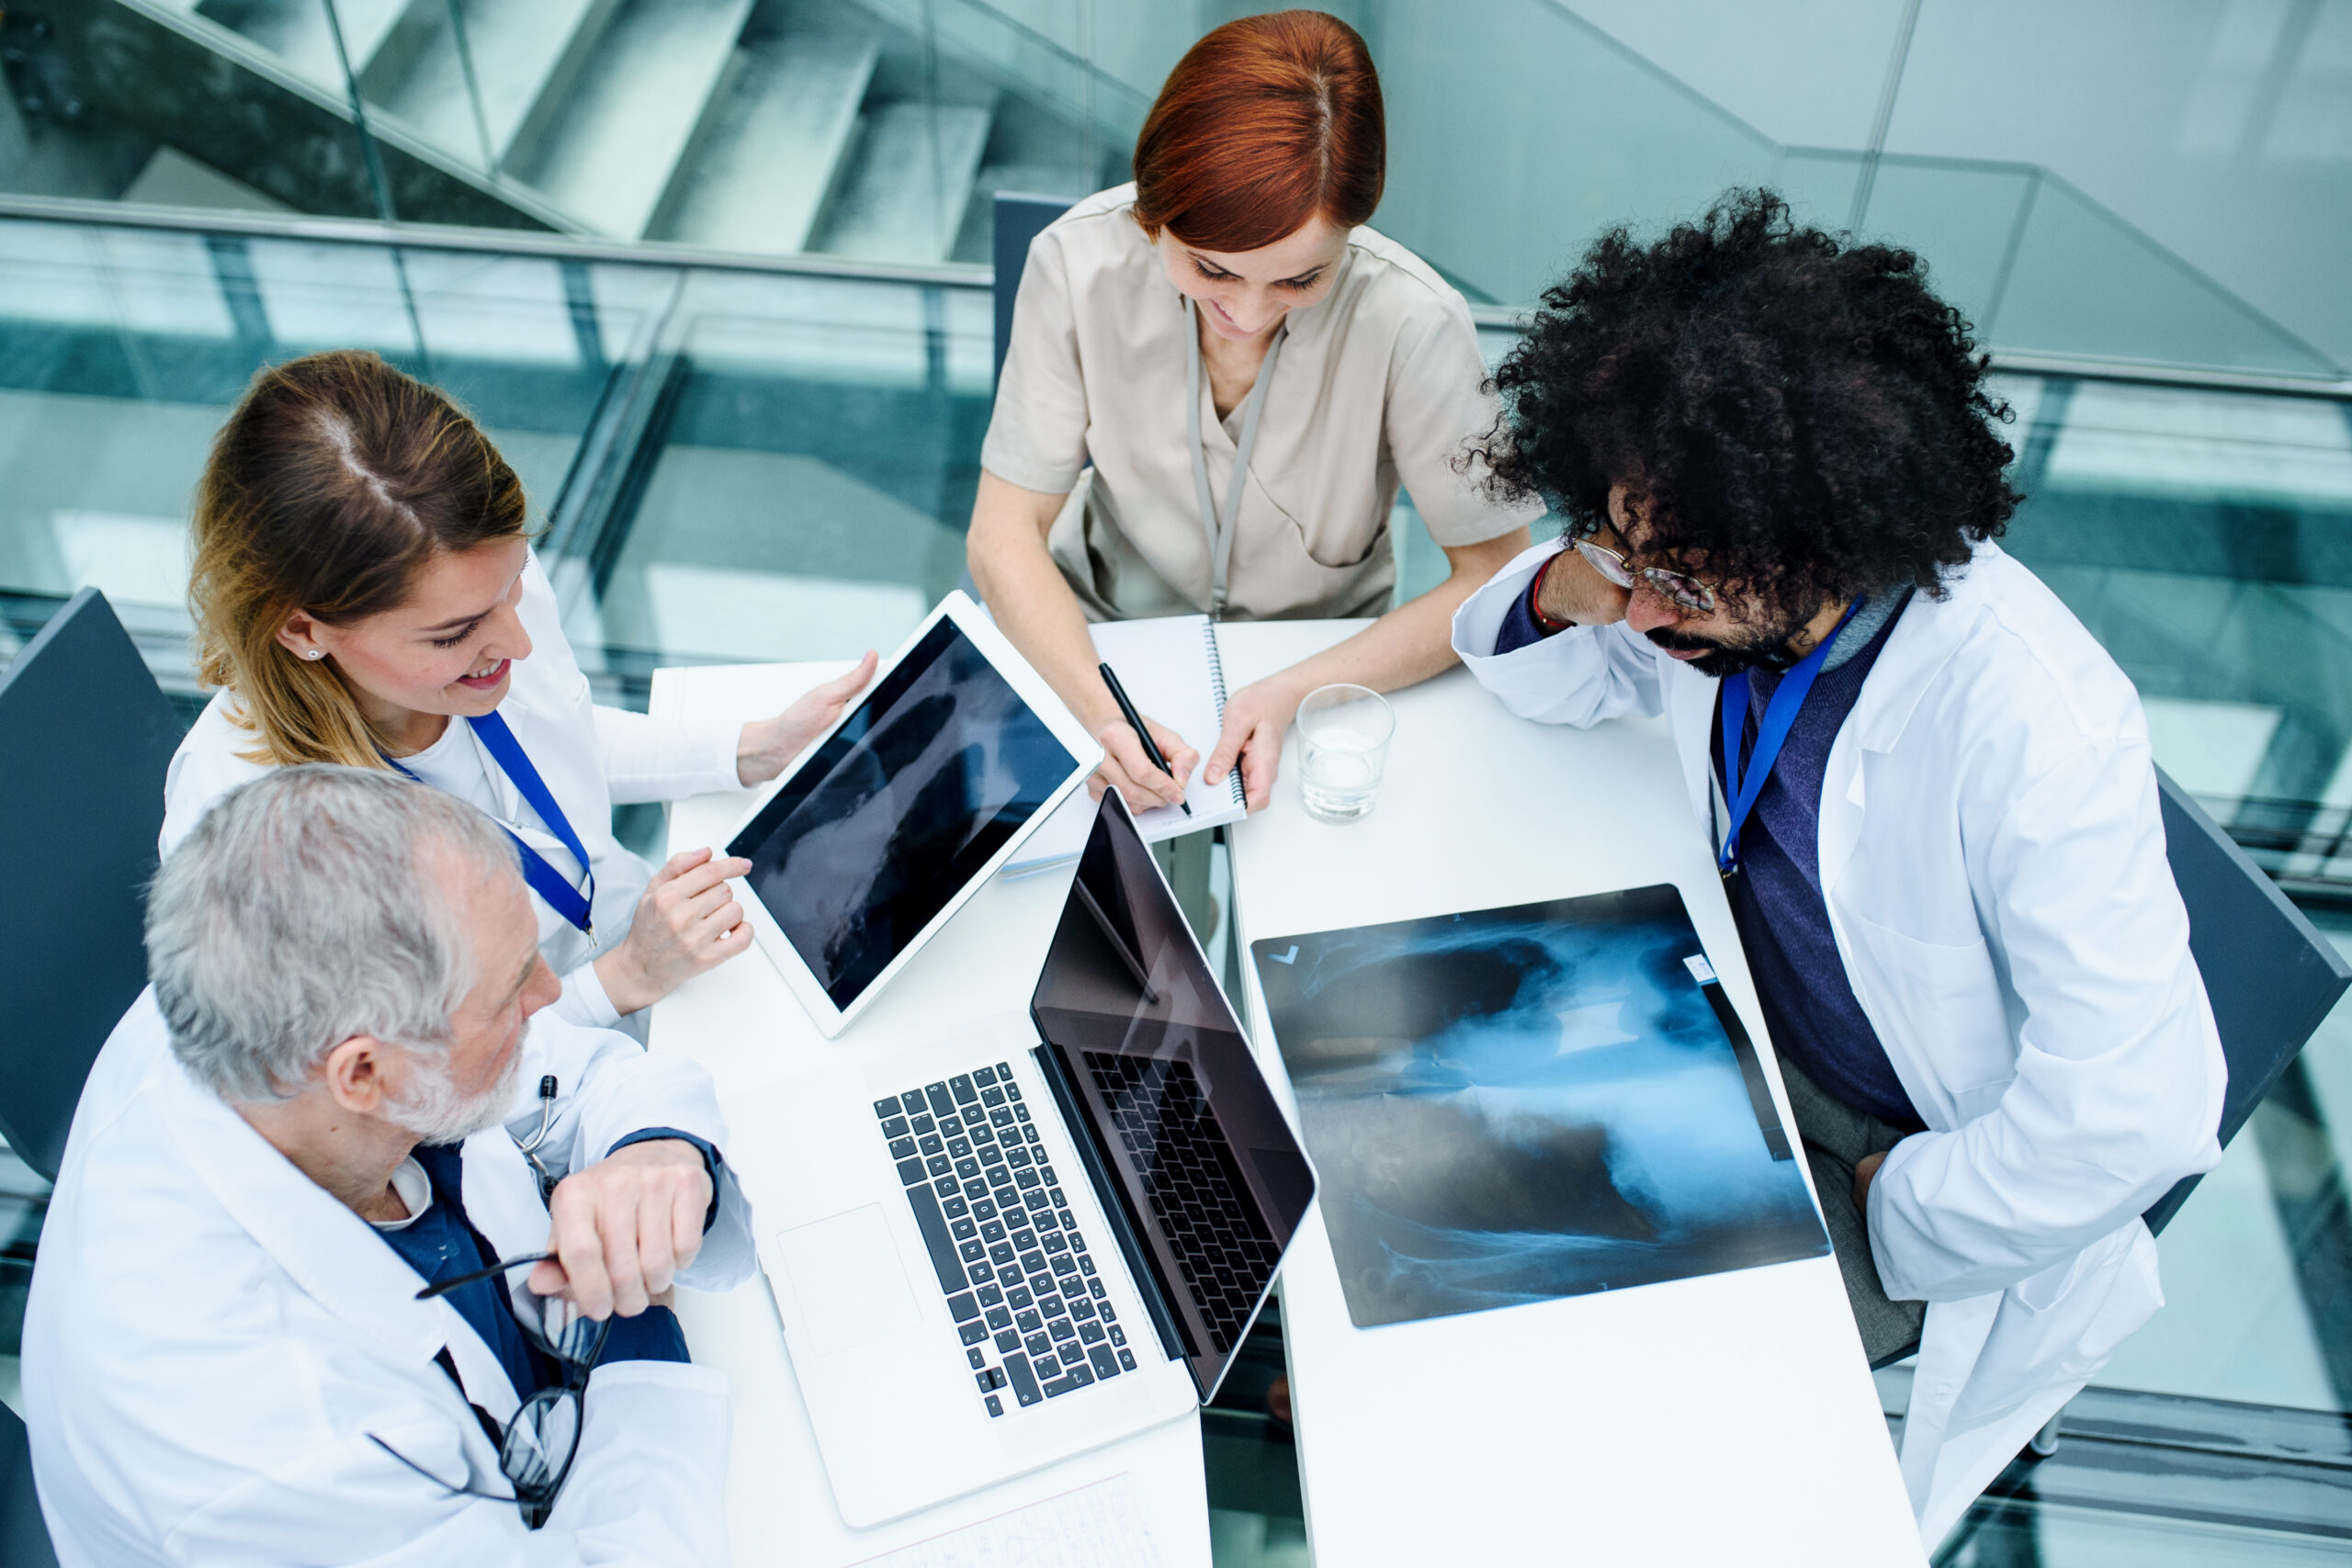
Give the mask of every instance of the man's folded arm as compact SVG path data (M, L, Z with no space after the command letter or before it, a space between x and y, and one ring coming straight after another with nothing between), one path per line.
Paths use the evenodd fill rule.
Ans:
M1547 542L1522 553L1456 610L1453 622L1452 647L1474 677L1519 717L1583 727L1625 714L1659 712L1661 698L1655 649L1623 625L1576 626L1523 645L1522 606L1536 573L1560 547Z
M708 1220L702 1246L692 1264L678 1273L679 1282L700 1290L721 1291L748 1279L756 1263L750 1225L750 1206L725 1153L728 1130L707 1070L682 1055L646 1051L631 1038L611 1031L582 1029L542 1016L533 1021L534 1032L546 1032L537 1060L559 1077L559 1095L548 1138L537 1151L551 1173L570 1175L649 1132L681 1134L704 1149L713 1167L716 1212ZM518 1106L507 1127L526 1136L538 1125L535 1104Z

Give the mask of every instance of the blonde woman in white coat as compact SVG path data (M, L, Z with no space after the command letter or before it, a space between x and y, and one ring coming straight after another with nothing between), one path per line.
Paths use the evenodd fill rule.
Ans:
M563 982L555 1014L589 1026L609 1026L749 945L749 931L725 883L747 865L698 850L652 869L613 839L611 807L753 784L774 777L871 677L872 657L775 716L749 722L670 721L597 705L560 629L551 584L530 550L521 483L479 427L445 395L366 353L334 351L264 369L218 436L196 501L193 602L203 679L221 688L182 743L168 773L162 850L167 856L214 799L270 766L319 761L396 769L480 807L511 834L534 894L543 954Z

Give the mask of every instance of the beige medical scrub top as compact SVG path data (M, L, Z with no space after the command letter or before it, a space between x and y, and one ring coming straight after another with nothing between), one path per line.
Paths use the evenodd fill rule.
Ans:
M1293 312L1261 418L1229 563L1227 616L1236 620L1372 615L1388 609L1396 569L1389 521L1400 481L1440 546L1463 546L1498 536L1541 515L1541 505L1498 506L1477 492L1481 470L1458 471L1455 455L1494 426L1496 412L1465 300L1417 256L1366 227L1352 230L1328 295ZM1051 553L1092 620L1205 612L1211 594L1211 559L1191 457L1184 302L1133 216L1132 184L1087 197L1040 234L1030 250L982 460L985 469L1024 490L1070 496L1048 536ZM1200 422L1212 495L1225 507L1246 403L1219 422L1204 371Z

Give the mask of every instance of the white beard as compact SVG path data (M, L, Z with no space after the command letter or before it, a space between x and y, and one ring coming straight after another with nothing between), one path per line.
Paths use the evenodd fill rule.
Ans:
M457 1145L471 1135L504 1122L519 1089L523 1054L519 1040L499 1080L478 1095L465 1095L451 1079L445 1062L429 1063L421 1057L407 1090L386 1105L386 1118L425 1145Z

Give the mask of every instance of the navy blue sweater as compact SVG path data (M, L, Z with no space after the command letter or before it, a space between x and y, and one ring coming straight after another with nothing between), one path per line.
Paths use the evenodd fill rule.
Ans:
M468 1218L462 1200L462 1155L458 1145L419 1145L413 1153L432 1184L433 1202L408 1224L397 1229L378 1228L379 1236L428 1283L469 1273L498 1261L497 1254ZM503 1279L493 1277L455 1289L447 1299L498 1357L519 1399L560 1382L557 1366L527 1342L514 1314ZM629 1359L686 1361L690 1359L680 1325L671 1310L654 1305L634 1318L615 1316L601 1359L605 1362ZM693 1144L703 1152L716 1185L716 1151L706 1142L671 1128L648 1129L616 1142L614 1148L656 1137L675 1137Z
M1859 613L1819 674L1740 833L1740 872L1726 884L1731 908L1775 1049L1838 1101L1912 1133L1925 1128L1852 990L1837 949L1819 881L1818 816L1828 753L1907 598L1905 592L1874 628L1863 624L1872 605ZM1499 656L1544 637L1522 593L1504 619L1493 651ZM1743 770L1753 749L1758 721L1780 681L1776 674L1752 671L1741 755ZM1720 741L1711 747L1715 778L1722 783ZM1710 736L1721 734L1720 710Z

